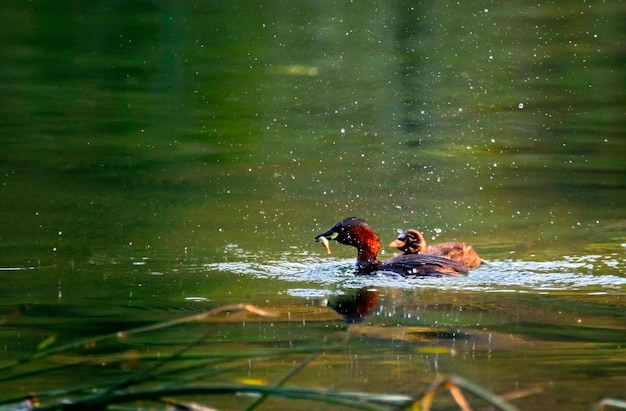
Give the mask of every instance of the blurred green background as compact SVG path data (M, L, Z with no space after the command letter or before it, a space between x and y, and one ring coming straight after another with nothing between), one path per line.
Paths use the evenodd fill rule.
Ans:
M306 271L324 261L345 265L355 250L335 245L329 261L312 238L341 218L354 215L364 218L379 232L384 250L400 228L420 228L430 242L456 239L472 243L484 259L493 263L476 271L491 282L465 298L499 300L505 317L538 304L508 293L485 297L488 288L535 293L543 278L547 288L560 282L541 274L589 276L580 281L611 285L567 292L566 303L548 292L543 302L555 311L574 305L612 331L623 331L626 224L623 204L626 199L625 8L623 2L430 2L185 1L31 2L9 1L0 13L0 199L0 264L4 285L0 297L7 316L20 303L80 305L78 312L89 317L91 304L144 306L179 305L190 295L221 303L242 301L300 304L293 287L308 296L334 292L346 284L329 285L318 278L350 276L343 271ZM434 282L431 291L438 301L461 308L466 300ZM521 270L537 276L527 284L499 286L504 273L514 277ZM398 290L391 284L373 282L385 302L395 301ZM2 336L8 358L18 351L14 329ZM399 300L410 306L427 297L408 292ZM622 383L622 379L597 382L614 394ZM623 352L617 350L609 367L623 367ZM33 346L45 336L37 333L21 346ZM562 319L549 317L547 325L560 328ZM78 315L73 311L57 314L68 321ZM603 295L588 307L589 292ZM498 370L486 383L498 384ZM546 382L535 374L524 381ZM576 379L570 388L574 391L584 383ZM535 332L518 324L520 334ZM617 317L605 324L606 312Z

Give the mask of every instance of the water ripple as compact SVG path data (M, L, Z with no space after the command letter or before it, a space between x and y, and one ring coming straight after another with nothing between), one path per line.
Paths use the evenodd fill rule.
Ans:
M254 256L247 255L240 261L218 263L204 265L206 269L254 276L260 278L277 278L285 281L314 283L323 286L350 288L358 288L370 286L402 288L434 288L452 290L468 290L494 292L546 292L584 289L590 294L614 293L623 290L626 285L626 277L622 276L624 270L625 262L612 256L595 255L577 256L567 256L555 261L488 261L478 269L471 271L468 276L454 278L446 277L438 278L434 277L404 278L397 275L382 273L376 275L356 276L353 270L354 260L325 258L321 261L319 256L297 255L289 253L276 260L257 261ZM313 290L293 289L296 294L310 294ZM316 290L315 295L323 290Z

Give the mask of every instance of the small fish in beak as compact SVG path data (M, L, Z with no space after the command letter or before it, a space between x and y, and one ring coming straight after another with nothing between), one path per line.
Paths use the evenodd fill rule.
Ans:
M330 248L329 246L329 242L327 238L322 236L323 237L319 237L319 241L324 247L327 252L327 254L331 254Z

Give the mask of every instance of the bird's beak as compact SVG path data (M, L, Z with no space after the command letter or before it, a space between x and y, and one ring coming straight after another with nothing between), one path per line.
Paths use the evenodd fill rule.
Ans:
M406 244L406 242L405 242L398 239L395 240L389 244L390 247L399 249L405 246Z

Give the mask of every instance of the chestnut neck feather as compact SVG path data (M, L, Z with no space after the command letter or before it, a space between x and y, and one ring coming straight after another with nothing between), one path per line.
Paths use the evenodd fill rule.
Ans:
M351 241L351 245L355 246L358 250L357 261L361 263L373 264L377 263L377 254L379 250L379 241L378 237L369 226L360 225L358 226L352 227L349 233L349 237Z

